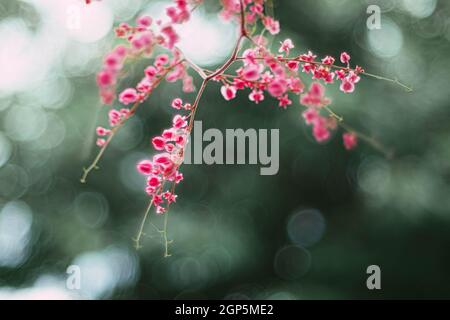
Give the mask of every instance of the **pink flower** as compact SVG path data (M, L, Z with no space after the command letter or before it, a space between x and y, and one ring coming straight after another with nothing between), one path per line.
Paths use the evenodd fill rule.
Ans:
M348 77L347 75L347 79L351 82L355 84L359 82L361 78L360 78L356 72L352 70L351 72L350 70Z
M326 126L322 125L314 125L313 130L313 134L317 142L321 142L325 141L330 137L330 133Z
M300 60L303 62L314 62L317 57L316 55L315 55L310 51L309 50L307 54L303 54L300 56Z
M290 60L292 61L288 61L286 64L289 69L293 71L297 71L299 66L299 62L298 61Z
M312 108L309 108L305 111L304 111L302 115L305 120L306 124L308 124L309 125L314 123L318 117L318 113L316 109Z
M292 50L294 47L294 46L291 39L287 39L282 42L281 41L281 45L278 51L279 52L285 52L288 56L291 48Z
M348 64L351 58L349 54L346 52L342 52L344 53L341 53L340 57L340 61L344 64Z
M149 16L142 16L138 18L137 21L138 26L145 27L149 27L152 23L152 18Z
M156 213L161 215L162 214L166 212L166 209L165 208L161 206L157 206L156 209Z
M110 126L112 127L114 126L121 121L122 115L120 112L114 109L113 109L109 111L108 115Z
M187 126L187 120L186 122L185 117L178 115L176 115L173 119L173 127L177 129L179 129L183 128Z
M106 67L110 69L115 69L119 67L120 66L120 62L121 60L119 56L113 53L109 53L105 58L104 63L105 67Z
M115 53L118 57L123 58L125 57L128 51L128 49L126 47L122 45L119 45L115 47L114 51Z
M338 79L343 80L346 76L346 72L343 70L339 70L335 71L335 73Z
M346 93L350 93L354 92L355 88L355 87L354 83L348 80L349 79L344 79L341 84L340 89L342 91Z
M146 68L144 72L148 79L151 80L155 77L157 73L157 69L153 66L150 66Z
M127 88L120 94L119 99L120 102L126 105L133 103L137 101L138 97L137 91L133 88Z
M172 108L179 110L183 107L183 101L179 98L175 98L172 102L171 107L172 105Z
M176 137L175 142L177 145L182 146L185 144L186 140L185 136L181 135L180 135Z
M235 87L233 86L227 85L225 85L221 87L221 94L223 95L224 99L228 101L235 98L236 96L236 91L237 91Z
M193 82L193 78L189 76L185 76L184 78L183 76L183 86L182 90L187 93L195 91L195 87Z
M278 97L282 95L286 92L287 88L287 82L285 79L281 78L278 78L269 83L268 88L268 92L274 97Z
M168 63L169 62L169 58L167 54L160 54L162 55L158 55L155 59L155 66L159 67Z
M175 181L177 184L183 180L184 178L183 179L183 174L178 172L177 173L175 177Z
M246 49L243 54L244 60L244 64L247 65L253 64L257 64L256 55L255 50L251 49Z
M96 131L97 135L101 136L105 136L110 134L111 132L111 130L109 130L99 126L99 127L96 128Z
M325 87L321 84L317 82L315 82L311 84L309 91L301 96L300 103L308 107L320 107L325 106L331 103L331 100L325 97L324 95L325 91Z
M172 129L167 129L163 131L162 137L165 139L170 140L174 137L174 133Z
M273 35L275 35L279 33L280 31L280 26L279 22L275 20L271 17L270 16L266 16L263 20L263 23L266 29Z
M158 154L153 157L153 162L159 169L160 173L166 176L172 174L175 167L174 164L170 158L170 154L164 153L160 154Z
M283 96L278 98L279 102L279 107L284 108L288 107L287 106L292 104L292 101L290 100L288 95L287 94Z
M242 70L242 78L243 78L248 81L255 81L259 79L260 75L259 66L257 65L250 65L248 66Z
M97 138L96 144L98 147L102 147L106 144L106 140L104 139L99 138L98 140Z
M140 92L142 92L147 93L151 91L152 85L148 78L144 78L137 84L136 89Z
M326 65L333 65L335 61L335 58L334 58L330 56L326 56L323 60L322 58L322 63Z
M101 89L100 91L100 95L102 103L107 105L112 104L115 98L115 92L112 90L105 90Z
M264 95L262 91L260 90L255 89L250 93L249 97L250 101L252 101L256 103L257 105L260 102L264 100Z
M160 204L164 202L163 201L162 196L158 195L154 195L152 201L155 206L159 207ZM159 211L161 211L160 209Z
M157 150L164 150L165 142L164 138L157 136L158 137L154 137L152 140L153 147Z
M114 84L115 80L115 79L113 75L110 71L102 71L97 74L97 85L100 87L105 87Z
M159 187L161 183L161 181L159 177L154 175L149 177L148 177L147 181L147 185L154 188Z
M165 42L168 49L172 49L174 46L177 41L178 43L179 38L178 34L175 31L172 26L168 25L169 26L164 27L161 29L161 33L165 36L166 42Z
M299 78L293 77L289 79L289 89L294 93L302 93L304 89L304 85Z
M147 160L143 160L137 164L137 168L138 172L144 175L148 175L152 173L152 170L153 166L151 161Z
M153 158L153 160L154 164L163 165L169 165L173 162L170 159L170 155L165 153L160 153L162 154L156 154Z
M344 145L347 150L351 150L355 148L357 145L358 140L357 139L357 135L354 133L348 133L348 132L343 134L343 141Z

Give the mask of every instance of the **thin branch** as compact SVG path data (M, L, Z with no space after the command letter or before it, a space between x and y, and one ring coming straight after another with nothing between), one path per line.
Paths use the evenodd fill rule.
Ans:
M133 239L135 243L135 246L136 250L137 250L143 247L140 244L140 240L143 234L143 230L149 213L151 210L153 203L153 201L151 200L148 205L143 218L141 222L139 230L137 235L136 238Z
M359 138L364 141L375 149L382 153L387 159L392 159L394 156L394 151L390 149L389 149L374 138L367 135L342 122L338 124L338 125L347 131L353 133Z
M290 61L294 61L322 66L340 70L351 71L356 71L356 70L345 66L331 65L316 61L311 62L300 58L299 56L294 58L278 58L278 61L285 62ZM390 82L400 86L406 90L406 92L413 92L412 88L402 83L396 78L393 79L365 72L359 72L359 74L374 78L380 80L382 80ZM237 57L236 60L244 60L244 57ZM259 60L263 60L263 57L256 57L255 59ZM255 43L253 39L251 39L253 43Z

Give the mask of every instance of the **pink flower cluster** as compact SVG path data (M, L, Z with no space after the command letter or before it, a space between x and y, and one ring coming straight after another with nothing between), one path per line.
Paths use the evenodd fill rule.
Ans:
M116 91L117 80L127 58L136 58L140 56L145 56L149 57L153 53L155 46L160 46L171 51L173 57L171 62L168 55L164 54L157 57L153 66L146 69L146 76L136 89L127 89L120 94L120 101L125 105L139 101L144 99L146 94L151 91L151 83L152 79L163 73L164 69L167 64L174 64L179 58L179 53L175 48L175 44L179 41L179 37L174 28L174 24L180 24L187 21L190 16L187 0L175 0L173 6L166 8L167 21L159 20L155 21L149 16L141 16L136 19L136 25L132 26L126 23L122 23L114 30L117 37L125 40L127 44L118 46L105 57L102 70L97 75L97 84L99 88L102 101L105 104L112 104L116 96ZM194 90L192 78L187 74L184 64L179 64L167 78L168 81L173 82L179 79L183 79L183 87L186 92L190 92Z
M279 22L271 17L264 14L264 0L243 0L242 2L247 9L247 5L249 10L245 12L245 20L248 27L250 30L259 20L266 29L270 34L275 35L280 32L280 26ZM234 17L239 18L241 10L241 5L240 0L221 0L222 6L223 7L220 15L223 19L228 20Z
M151 142L153 146L159 153L153 156L153 160L143 160L137 164L137 170L147 177L146 193L152 197L152 203L156 206L156 213L163 214L171 203L176 201L176 196L173 192L173 188L166 188L165 183L168 181L172 183L172 186L179 183L184 177L178 170L183 160L184 151L189 133L188 127L188 123L185 116L175 115L172 121L172 127L163 131L161 135L153 138ZM172 106L176 109L190 109L190 104L183 104L182 100L178 98L173 101Z
M265 46L266 40L259 36L257 40L254 39L255 47L246 50L240 58L242 62L242 67L236 70L236 75L219 75L214 80L222 82L221 93L225 100L229 101L235 98L239 90L250 89L249 100L257 104L264 100L267 94L276 99L279 107L285 109L293 103L290 95L298 95L300 104L307 108L303 115L307 124L312 126L312 134L319 143L328 140L331 136L330 131L337 128L337 121L329 113L321 116L321 109L330 105L332 101L325 96L325 85L334 83L337 79L341 81L340 90L346 93L352 93L355 89L355 84L359 82L360 78L359 74L365 72L362 68L357 66L354 70L350 66L350 54L343 52L339 59L345 66L335 66L336 59L331 56L327 56L320 60L310 51L306 53L290 58L289 54L294 47L292 40L288 39L281 42L277 55L272 54ZM313 81L308 91L304 92L305 86L301 74L308 74ZM349 143L344 144L348 150L357 145L353 143L349 149Z
M265 12L265 0L220 0L223 7L219 16L227 20L235 19L240 25L240 36L233 55L225 65L215 71L205 70L187 61L176 47L179 37L174 26L189 20L192 8L199 4L202 0L174 0L172 5L165 9L165 19L155 21L149 16L138 17L134 25L122 22L115 30L115 35L124 42L105 56L102 69L97 75L97 82L103 104L112 104L116 99L127 108L111 109L108 114L109 128L97 127L97 145L102 148L106 147L115 132L135 111L138 105L144 101L163 80L170 82L182 81L184 93L194 91L193 78L186 72L189 64L204 78L198 98L207 82L212 79L222 84L220 91L223 97L228 101L235 99L239 90L249 90L248 99L258 105L268 97L276 100L279 108L286 109L297 101L306 108L302 115L307 125L311 127L314 138L319 142L327 141L338 126L337 117L330 111L329 106L332 101L325 93L326 86L340 81L340 90L346 93L353 93L363 71L361 67L352 68L350 64L351 56L344 51L338 59L328 55L319 60L311 51L295 56L291 55L295 45L289 38L281 42L277 53L271 53L268 39L261 34L252 36L248 30L256 30L260 26L273 35L280 33L280 23ZM143 160L137 164L137 170L147 178L146 191L159 214L166 212L170 204L176 200L175 187L183 178L179 168L183 161L185 147L191 128L187 121L192 122L198 102L193 106L189 103L184 103L181 98L175 98L170 106L178 111L183 110L189 112L188 116L177 114L173 118L171 127L152 139L151 144L157 152L152 159ZM142 57L153 58L151 65L147 65L139 82L133 87L128 87L117 93L117 83L127 60ZM350 150L358 145L356 133L346 132L343 136L343 142L346 149ZM249 38L253 44L239 56L242 38ZM224 70L237 60L241 62L234 74L226 74ZM311 81L311 85L305 86L306 81ZM153 55L157 48L159 54ZM337 59L342 64L336 65Z

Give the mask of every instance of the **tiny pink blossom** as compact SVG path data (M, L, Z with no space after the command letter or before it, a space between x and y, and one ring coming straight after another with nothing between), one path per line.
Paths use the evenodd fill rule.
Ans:
M278 97L282 95L286 92L287 88L287 82L285 79L281 78L278 78L269 83L268 88L268 92L274 97Z
M157 176L152 176L148 177L147 181L147 185L151 187L155 188L160 186L161 182L160 178Z
M172 108L179 110L183 107L183 101L179 98L175 98L172 102L171 107L172 105Z
M316 109L312 108L309 108L305 111L304 111L302 115L305 120L306 124L313 124L317 118L318 117L318 113Z
M266 16L263 20L263 23L266 29L273 35L275 35L279 33L280 31L280 26L279 22L275 20L271 17L270 16Z
M242 70L242 76L245 80L250 81L255 81L259 79L260 75L259 66L257 65L250 65L248 66Z
M100 138L96 140L96 144L98 147L102 147L106 144L106 140L101 138Z
M279 107L286 109L287 106L292 104L292 101L290 100L288 95L287 94L283 96L278 98L279 102Z
M346 93L350 93L354 92L355 88L355 87L354 83L348 80L349 79L344 79L341 84L340 89L342 91Z
M164 150L165 142L164 138L157 136L158 137L154 137L152 140L153 147L157 150Z
M133 88L127 88L120 94L119 99L120 102L126 105L136 102L138 98L138 95L135 89Z
M158 55L155 59L155 66L159 67L168 63L169 62L169 58L167 54L160 54L162 55Z
M154 66L150 66L146 68L144 72L148 79L151 80L156 76L158 72L156 68Z
M323 60L322 58L322 63L326 65L333 65L335 61L335 58L334 58L330 56L326 56Z
M358 138L357 140L357 135L354 133L348 133L348 132L343 134L343 141L344 145L347 150L351 150L355 148L357 146Z
M341 53L340 57L340 61L344 64L348 64L351 58L349 54L346 52L342 52L344 53Z
M165 208L161 206L157 206L156 209L156 213L158 214L162 214L166 212L166 209Z
M264 100L264 95L262 91L260 90L256 90L256 89L252 91L249 96L250 101L252 101L256 103L257 104L262 101Z
M147 160L143 160L137 164L137 168L138 172L144 175L148 175L152 173L152 170L153 166L151 161Z
M321 125L314 125L313 130L313 134L317 142L323 142L327 140L330 136L330 132L329 131L325 126Z
M177 129L183 128L187 126L187 120L186 122L185 117L179 115L175 115L175 117L173 119L173 127Z
M282 42L281 41L281 45L278 51L279 53L285 52L288 56L291 48L292 50L294 47L294 46L291 39L287 39Z
M105 67L112 69L115 69L119 67L121 59L118 55L114 53L109 53L105 58L104 63Z
M289 69L293 71L297 71L299 66L299 62L298 61L290 60L292 61L288 61L286 64Z
M96 131L97 135L101 136L105 136L110 134L111 132L111 130L107 129L104 128L99 126L99 127L96 128Z
M102 71L97 74L97 85L100 87L104 87L112 85L115 81L113 74L109 71Z
M149 27L152 23L152 18L149 16L142 16L138 18L137 21L138 26L145 27Z
M229 101L230 100L235 98L236 96L236 91L237 91L235 87L234 86L226 85L221 87L221 93L225 100Z

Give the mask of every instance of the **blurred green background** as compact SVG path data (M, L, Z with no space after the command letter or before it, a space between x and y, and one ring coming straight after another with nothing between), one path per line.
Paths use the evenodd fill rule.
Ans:
M357 151L345 152L339 136L323 145L316 144L301 118L298 103L282 112L271 98L256 106L242 92L229 104L220 96L218 84L209 85L196 118L203 121L203 128L280 128L280 170L277 176L259 176L259 166L225 166L185 165L182 169L186 179L178 187L179 199L171 209L169 231L172 257L164 259L159 236L148 226L142 249L136 252L132 243L148 200L142 189L146 181L135 172L136 161L153 154L149 139L168 126L171 116L170 100L181 93L181 84L163 84L118 134L86 185L79 182L80 175L95 153L95 125L106 124L107 108L99 105L94 73L101 68L102 56L116 44L111 27L123 21L131 21L142 12L160 15L166 2L138 0L104 0L85 9L82 0L0 0L0 298L151 299L169 298L260 299L450 298L450 161L450 70L450 2L435 0L360 1L350 0L274 0L275 17L281 21L282 32L274 40L274 49L282 39L291 38L296 45L295 54L311 49L320 56L350 51L353 63L364 66L368 72L396 78L414 87L413 94L387 82L364 78L353 95L344 95L334 86L328 90L335 111L344 117L346 122L382 142L396 153L390 160L362 142ZM209 68L219 65L230 52L236 26L218 21L219 2L208 0L206 7L197 9L191 22L185 28L182 47L193 60ZM120 87L135 85L149 59L129 66ZM368 30L366 8L373 3L381 7L382 29ZM66 289L66 270L71 264L81 267L81 290ZM381 267L381 290L369 291L366 286L368 265ZM154 224L161 224L161 217L151 216ZM196 93L181 95L188 102Z

